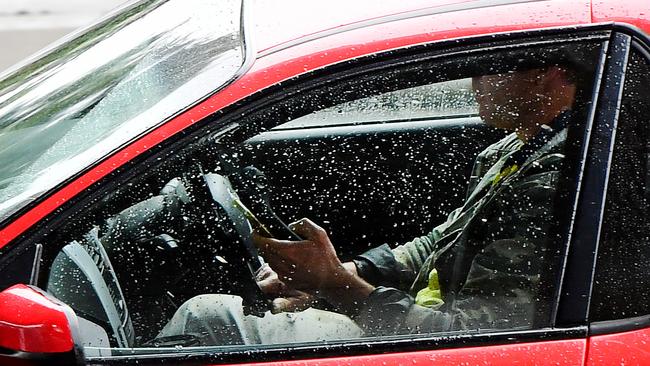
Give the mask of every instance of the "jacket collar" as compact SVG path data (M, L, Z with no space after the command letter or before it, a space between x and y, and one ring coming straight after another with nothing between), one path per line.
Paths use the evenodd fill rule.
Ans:
M539 150L553 139L568 126L573 114L571 110L567 110L562 112L552 121L550 125L542 125L539 132L523 145L515 152L508 157L503 166L506 169L514 165L520 167Z

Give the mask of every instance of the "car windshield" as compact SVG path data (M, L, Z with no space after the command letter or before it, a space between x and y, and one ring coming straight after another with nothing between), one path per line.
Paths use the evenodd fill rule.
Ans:
M132 4L10 74L0 81L0 220L4 220L28 203L136 137L210 94L233 79L244 62L244 43L241 31L241 0L143 0Z

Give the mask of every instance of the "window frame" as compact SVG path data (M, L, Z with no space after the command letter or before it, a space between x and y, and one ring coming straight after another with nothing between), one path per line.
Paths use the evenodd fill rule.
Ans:
M497 36L473 37L460 42L435 42L420 46L386 52L379 55L371 55L322 69L297 78L281 86L259 92L239 103L210 117L203 123L197 123L189 128L184 136L172 138L108 176L66 204L31 230L15 248L31 245L35 242L40 242L76 212L79 207L87 207L121 181L131 178L155 163L156 158L163 151L173 150L187 144L188 140L195 139L206 134L206 130L216 130L226 126L229 115L241 115L242 110L261 108L274 101L273 95L281 89L285 91L295 85L299 87L321 78L327 80L327 76L334 72L346 73L345 69L351 65L357 70L382 65L382 60L389 59L383 63L396 63L395 59L412 61L431 51L443 50L444 57L470 54L475 51L474 46L479 45L481 49L487 48L484 44L493 44L495 49L511 47L515 48L556 43L560 39L567 39L581 32L591 34L599 32L600 36L609 31L609 27L587 26L569 29L537 30ZM121 356L91 359L94 364L133 364L146 360L153 363L177 363L182 360L192 363L201 362L237 362L243 359L260 361L341 355L355 355L388 352L392 350L412 351L527 342L582 338L587 336L586 322L566 322L562 314L570 309L563 308L562 303L577 295L561 296L555 312L556 317L555 328L476 334L430 335L416 339L400 336L370 342L366 339L361 341L317 347L309 346L274 346L250 348L244 350L220 353L211 347L190 354L184 353ZM584 133L590 132L592 122L601 106L600 99L594 98L594 106ZM564 266L570 266L578 246L572 242L570 248L566 253ZM560 281L579 284L581 280L575 279L565 272ZM596 84L598 98L611 86ZM608 122L608 116L599 115L598 123ZM587 164L582 158L578 165L582 172ZM576 191L573 198L578 202L583 191ZM590 144L583 151L594 149L592 141L584 140ZM41 272L40 284L47 280ZM609 51L605 50L601 55L603 59ZM451 43L452 52L446 51ZM597 81L603 76L598 72Z
M610 95L617 100L610 101L609 119L600 121L600 125L607 130L608 135L603 137L611 140L606 154L600 154L608 160L608 166L602 171L603 185L602 201L600 215L598 235L604 229L600 227L605 208L607 183L610 177L610 166L614 156L614 147L620 107L624 98L623 91L625 85L624 81L627 74L627 67L632 51L637 51L650 62L650 37L636 28L623 24L615 24L615 28L619 31L618 35L629 38L620 40L619 58L611 60L619 63L612 68L617 67L623 71L623 80L618 81L619 85L611 85L611 91L617 90L618 94ZM650 313L644 315L618 319L589 322L589 335L593 336L631 331L650 327ZM589 255L589 260L583 263L584 268L589 268L592 280L597 269L598 243L596 240L593 257ZM582 291L589 294L590 300L594 284L591 280L588 285ZM578 258L579 254L577 250L571 256Z

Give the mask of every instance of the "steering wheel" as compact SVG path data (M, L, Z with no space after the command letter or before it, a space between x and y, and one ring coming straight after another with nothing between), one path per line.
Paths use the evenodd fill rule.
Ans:
M263 174L255 168L247 167L236 173L228 176L215 173L201 174L202 185L207 189L205 200L210 200L209 205L218 219L217 223L230 240L238 243L248 268L249 276L242 274L238 289L243 300L245 314L262 315L269 307L270 303L257 284L255 277L263 264L253 241L253 231L257 230L266 236L291 240L301 240L272 210L269 203ZM258 215L254 214L246 205L239 196L238 192L245 194L247 203L251 205ZM237 191L234 187L233 181L237 184Z

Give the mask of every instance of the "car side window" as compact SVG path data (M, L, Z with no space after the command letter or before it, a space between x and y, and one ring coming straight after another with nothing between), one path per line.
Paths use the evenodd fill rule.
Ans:
M203 346L218 347L223 351L293 344L327 345L387 339L527 331L549 327L559 270L559 258L569 223L557 213L574 179L568 145L581 143L571 137L583 127L594 86L594 66L603 46L599 41L573 41L551 45L519 45L503 50L486 49L466 55L430 58L408 63L390 60L380 70L360 68L343 79L323 73L327 84L310 79L271 98L272 104L222 116L217 122L228 127L198 134L195 140L157 153L125 181L117 181L79 215L49 239L62 247L43 267L50 269L47 290L71 306L81 319L89 358L139 353L186 352Z
M650 228L649 224L650 182L649 156L650 152L650 61L645 54L636 49L631 53L623 91L623 96L617 128L613 159L609 177L602 231L599 246L590 313L590 321L602 321L628 318L650 314L650 306L647 300L650 296L650 281L647 276L650 269Z

